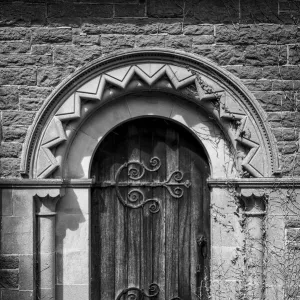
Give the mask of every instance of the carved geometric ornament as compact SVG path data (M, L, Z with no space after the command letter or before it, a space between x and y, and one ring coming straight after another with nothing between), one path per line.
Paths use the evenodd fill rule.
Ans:
M141 63L143 64L130 65L112 70L96 76L84 84L68 97L58 109L45 130L44 136L39 148L36 173L37 178L48 178L60 165L55 156L53 151L57 146L66 141L68 137L64 129L64 123L81 118L84 108L83 103L90 101L103 102L112 99L125 92L128 93L146 89L180 92L184 96L196 99L199 104L212 114L223 126L232 140L233 145L238 153L236 161L236 165L240 172L252 177L263 177L263 165L261 162L261 147L259 138L252 122L244 110L224 88L203 74L191 69L175 65L169 65L158 63Z

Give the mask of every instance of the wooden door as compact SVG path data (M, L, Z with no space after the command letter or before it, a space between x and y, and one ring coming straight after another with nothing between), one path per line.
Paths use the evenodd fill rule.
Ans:
M154 118L146 118L132 121L120 126L108 135L98 149L93 162L92 174L97 181L92 191L91 270L91 292L93 300L124 299L134 300L151 298L162 300L180 299L184 300L197 299L206 299L206 293L209 286L209 238L210 234L209 195L206 180L209 174L209 168L202 149L194 137L179 125L162 119Z

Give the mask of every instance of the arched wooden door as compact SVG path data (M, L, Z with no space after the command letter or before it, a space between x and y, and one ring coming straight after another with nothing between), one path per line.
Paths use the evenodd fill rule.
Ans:
M91 270L91 292L93 300L124 299L156 299L163 300L180 299L184 300L197 299L206 299L206 292L209 286L209 255L210 239L209 196L206 180L209 174L209 168L202 148L193 136L179 125L162 119L154 118L145 118L128 122L115 129L102 142L95 155L92 167L92 176L95 176L96 184L92 191Z

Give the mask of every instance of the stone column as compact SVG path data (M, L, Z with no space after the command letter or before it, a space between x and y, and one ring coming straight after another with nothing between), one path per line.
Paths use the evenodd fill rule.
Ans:
M249 195L249 191L241 194L241 199L244 205L245 227L246 256L247 284L247 294L250 299L263 299L264 293L264 270L263 266L264 254L264 218L266 213L265 208L265 194L257 195L252 192Z
M56 205L61 196L59 195L53 197L48 194L44 197L36 195L34 197L36 205L37 227L37 279L36 277L37 285L37 291L38 299L49 300L55 300L55 225Z

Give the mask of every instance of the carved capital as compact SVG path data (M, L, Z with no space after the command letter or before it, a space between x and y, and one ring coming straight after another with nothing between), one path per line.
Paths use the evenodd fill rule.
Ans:
M56 196L50 196L48 193L46 196L42 197L36 194L34 197L34 198L36 205L36 215L45 216L55 215L56 213L56 205L61 196L60 194Z
M240 192L240 198L242 206L243 206L245 215L250 216L262 216L266 214L266 203L267 197L263 190L257 189L242 189Z

